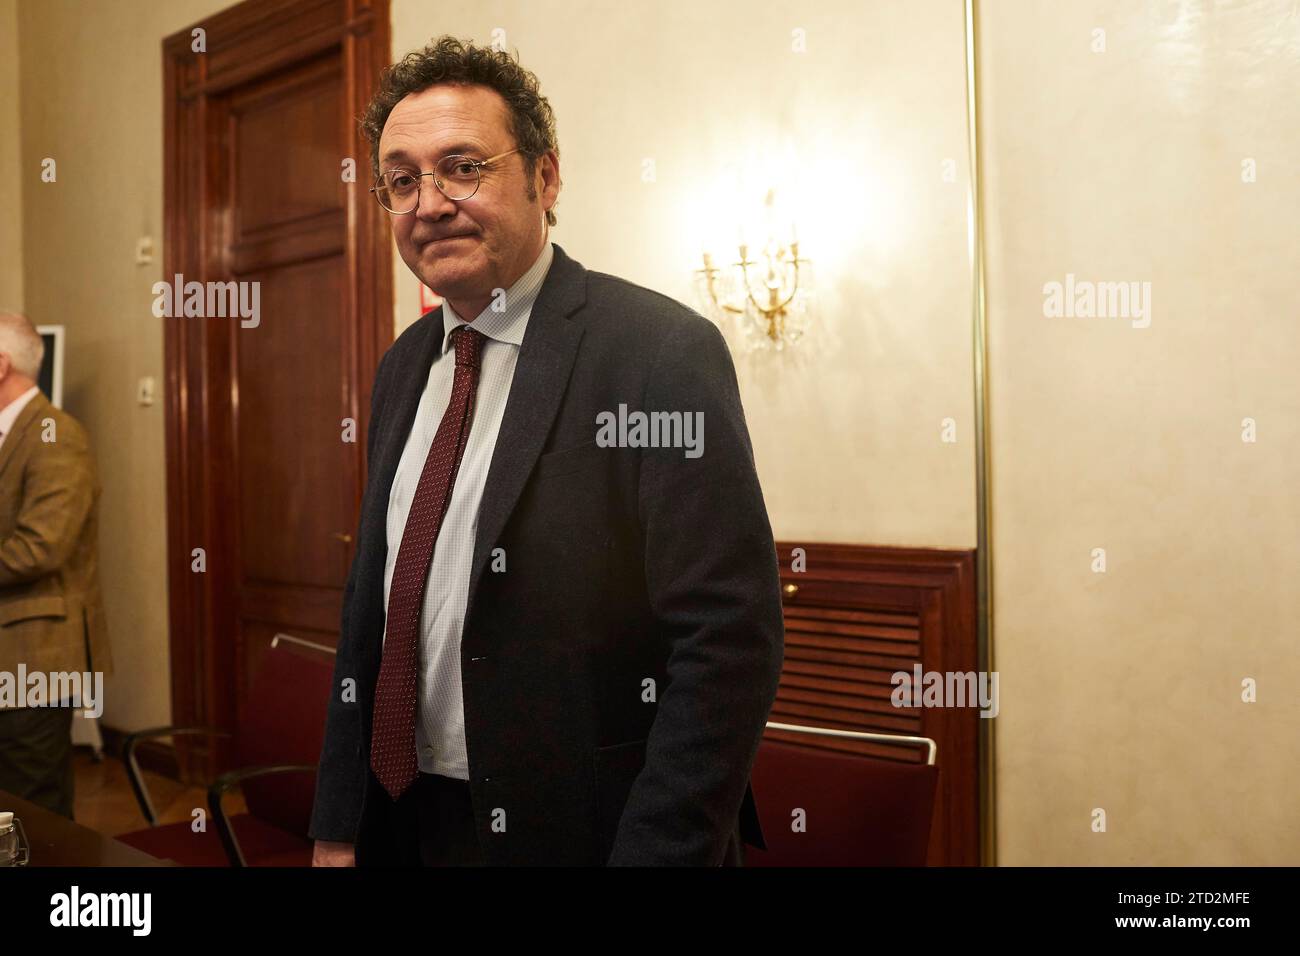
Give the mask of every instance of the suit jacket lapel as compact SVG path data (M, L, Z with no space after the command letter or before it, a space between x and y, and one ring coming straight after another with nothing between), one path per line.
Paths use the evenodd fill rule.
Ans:
M49 404L43 393L38 392L26 405L15 421L12 430L5 438L3 443L0 447L0 476L3 474L27 428L39 417L43 417Z
M479 516L470 581L467 617L472 614L475 594L490 552L501 535L542 450L562 401L582 334L582 325L568 318L585 303L586 270L556 245L553 262L530 314L486 482Z

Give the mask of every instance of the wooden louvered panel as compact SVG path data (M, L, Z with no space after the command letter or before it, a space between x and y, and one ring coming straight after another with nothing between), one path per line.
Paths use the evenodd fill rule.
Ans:
M883 609L867 609L787 603L785 610L786 637L785 662L774 713L794 712L791 705L816 705L816 710L804 714L817 717L816 726L838 729L913 734L921 732L919 711L906 712L894 707L890 699L893 673L910 670L921 654L918 615ZM868 753L889 760L916 762L917 749L830 738L817 745L842 752ZM793 717L781 722L808 723Z
M818 620L832 622L845 622L865 627L874 627L898 629L902 632L915 632L920 623L915 613L900 613L854 609L849 607L821 607L796 604L786 608L788 615L796 619Z
M914 639L910 641L884 641L865 636L827 633L819 633L800 627L798 623L786 623L787 644L795 648L806 646L834 651L846 651L854 653L871 653L915 660L919 652L919 643Z
M892 675L919 664L923 671L963 672L976 670L974 552L778 543L785 591L785 661L770 721L812 727L932 737L937 742L940 779L928 862L932 865L973 865L978 863L978 713L975 709L894 708ZM925 747L892 745L769 729L764 737L800 746L902 762L924 762ZM802 572L792 571L792 547L801 547L807 557Z
M787 633L785 660L788 668L793 671L800 671L827 666L834 669L827 673L856 672L881 672L891 675L901 664L917 659L917 653L906 655L861 654L851 651L828 650L805 644L794 644Z
M855 701L867 709L880 709L872 706L873 702L881 706L895 709L889 698L892 690L888 683L890 672L882 670L858 672L857 679L835 678L802 669L795 663L783 669L782 684L790 696L802 699L810 699L820 696L841 701L844 706L853 706Z
M812 635L827 635L844 636L887 643L908 643L917 641L919 624L915 615L867 615L851 610L831 608L786 607L786 628Z
M795 707L817 707L835 724L819 722L814 726L824 726L842 730L873 731L893 733L914 733L920 729L919 711L905 708L895 708L886 695L879 696L836 694L819 688L807 689L791 685L783 675L773 714L787 712ZM802 723L791 719L783 722Z
M877 698L861 695L834 694L821 689L807 689L791 686L783 680L778 692L778 703L776 709L787 703L822 707L840 712L843 720L850 722L850 726L837 729L868 730L888 730L892 732L898 718L907 712L902 708L895 708L887 698ZM892 722L888 729L881 725L882 721Z
M856 660L842 656L835 662L827 662L815 652L810 654L803 653L805 649L788 643L785 657L790 673L802 675L807 683L820 680L830 684L838 682L856 685L866 683L889 684L894 673L898 671L910 671L913 663L921 659L919 654L891 657L880 655L858 655Z
M892 676L898 669L897 664L883 663L879 657L864 658L858 666L846 666L824 662L818 659L786 654L783 672L791 685L808 688L821 687L839 693L887 697L893 691Z

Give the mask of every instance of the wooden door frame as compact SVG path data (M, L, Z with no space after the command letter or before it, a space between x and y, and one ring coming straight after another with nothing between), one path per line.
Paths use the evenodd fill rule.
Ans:
M262 74L341 47L346 105L357 177L346 192L348 298L344 308L352 363L344 370L352 381L350 415L357 424L358 447L364 450L369 424L368 400L379 358L392 341L394 324L391 246L386 218L367 194L370 149L354 123L377 86L380 70L390 63L390 0L248 0L164 39L164 279L209 280L218 270L219 241L207 212L222 185L214 180L207 147L209 98ZM235 491L219 463L230 460L230 436L211 431L213 399L222 382L210 381L213 342L224 333L211 319L164 318L169 618L173 725L233 728L234 614L219 598L234 591L235 557L220 529L230 512L221 506ZM181 777L208 776L215 767L215 751L201 738L186 738L177 758ZM191 572L191 551L204 546L207 572ZM363 453L354 495L359 508L365 480ZM203 29L206 52L193 52L194 29ZM280 42L291 24L293 41Z

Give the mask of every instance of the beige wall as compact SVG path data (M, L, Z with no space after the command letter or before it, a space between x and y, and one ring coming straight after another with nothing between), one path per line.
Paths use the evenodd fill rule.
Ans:
M1294 368L1300 351L1300 295L1297 290L1300 124L1300 21L1288 0L1239 4L1000 0L983 4L983 154L987 175L997 665L1003 704L997 722L1000 861L1009 864L1295 864L1300 858L1299 665L1295 622L1300 616L1300 397ZM1151 326L1141 329L1119 318L1045 318L1043 286L1068 274L1094 281L1151 282ZM1241 681L1258 681L1258 704L1241 702ZM1258 442L1242 443L1242 419L1258 421ZM1090 52L1093 28L1106 30L1106 53ZM1106 573L1090 570L1094 548L1106 549ZM1106 833L1090 829L1094 807L1108 814ZM1258 182L1241 182L1246 157L1257 162Z
M0 309L22 310L24 303L22 252L22 182L20 176L21 129L19 121L20 95L20 55L17 27L17 0L0 0L0 211Z
M780 168L814 172L790 183L802 252L814 260L824 341L803 363L740 360L742 391L759 470L776 535L781 539L967 548L975 545L962 7L952 0L864 4L859 0L825 0L799 7L771 0L698 3L484 2L459 15L433 0L393 0L393 48L398 56L444 31L489 44L498 31L538 78L557 115L564 184L552 238L590 269L611 272L694 305L691 281L704 241L727 214L723 169L736 162L743 173L760 170L777 154L791 160ZM399 328L419 317L418 283L395 255ZM940 440L945 417L956 422L956 443ZM791 52L793 30L804 30L807 53ZM654 160L656 182L642 182L644 160ZM951 182L942 176L947 158L957 173Z
M127 730L170 722L163 402L142 408L135 401L137 379L151 375L160 391L163 385L163 326L151 313L151 285L161 278L162 143L162 38L227 5L219 0L101 3L68 0L18 0L18 29L21 42L23 243L26 310L34 322L68 326L64 406L88 427L93 440L103 489L100 531L101 578L117 673L106 681L105 724ZM136 238L151 235L159 254L151 266L135 265ZM57 182L41 183L40 166L46 157L56 160Z

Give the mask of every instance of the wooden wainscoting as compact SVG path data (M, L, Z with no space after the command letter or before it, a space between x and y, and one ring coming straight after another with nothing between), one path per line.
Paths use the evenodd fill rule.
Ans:
M925 736L938 741L939 789L927 863L931 865L979 865L978 755L978 708L897 708L891 702L892 674L920 665L923 672L977 672L975 552L779 542L786 632L784 669L770 721L830 728ZM765 737L801 746L856 753L886 760L924 762L925 750L768 729ZM794 548L804 549L807 569L794 572Z

